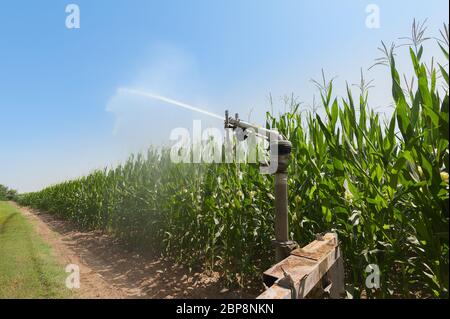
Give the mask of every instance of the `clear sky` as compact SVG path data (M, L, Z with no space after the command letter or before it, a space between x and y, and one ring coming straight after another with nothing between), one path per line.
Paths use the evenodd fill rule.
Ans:
M262 122L264 111L269 108L267 97L271 92L277 105L283 95L293 93L308 106L315 91L310 78L319 78L322 67L328 76L337 76L337 94L342 93L344 82L357 83L361 67L369 79L376 80L371 105L388 113L390 83L384 68L367 69L379 55L377 49L381 40L391 42L408 35L413 18L429 19L428 28L431 36L436 36L444 21L448 23L448 0L419 1L305 0L113 0L1 0L0 5L0 183L24 191L36 190L53 183L88 173L93 170L122 161L130 153L168 140L170 131L176 127L191 128L193 119L204 119L206 124L221 126L220 122L157 102L122 94L117 90L122 87L141 89L193 104L219 114L226 108L246 118L251 110L251 121ZM66 5L76 3L80 9L80 29L66 29ZM373 29L366 26L366 6L372 3L380 8L380 28ZM429 43L431 53L437 52L433 43Z

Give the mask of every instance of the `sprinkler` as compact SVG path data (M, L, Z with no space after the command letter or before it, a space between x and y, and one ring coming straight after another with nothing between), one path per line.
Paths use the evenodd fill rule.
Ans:
M290 252L297 247L296 243L289 239L288 214L288 200L287 169L289 165L292 148L292 144L280 133L275 130L266 129L256 125L240 120L238 114L235 114L235 117L230 117L228 111L225 111L225 128L230 128L234 130L241 129L241 140L248 136L248 130L253 130L257 136L261 137L269 141L270 155L270 164L268 168L268 172L274 175L275 181L275 239L273 242L275 246L275 255L276 263L289 256Z

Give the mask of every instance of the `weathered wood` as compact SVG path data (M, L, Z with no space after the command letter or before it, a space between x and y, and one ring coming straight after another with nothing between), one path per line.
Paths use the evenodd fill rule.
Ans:
M328 272L328 277L330 280L332 284L330 292L330 298L334 299L338 299L346 297L345 296L345 286L344 269L344 265L343 258L341 255L336 261L335 263ZM337 249L340 250L339 246Z
M343 266L336 234L328 233L320 240L316 240L304 247L292 251L290 256L273 266L264 273L264 281L269 287L266 291L259 296L258 299L286 299L295 298L302 299L307 297L308 295L321 281L327 275L329 279L335 280L331 287L330 296L338 298L341 295L343 287Z
M300 299L306 298L308 294L321 280L324 276L330 269L340 257L339 253L339 249L337 247L332 250L328 251L325 256L318 260L315 266L311 270L308 276L300 280L297 298Z
M256 298L259 299L290 299L292 298L291 294L291 290L280 286L278 284L274 284L274 285L265 291L260 295Z

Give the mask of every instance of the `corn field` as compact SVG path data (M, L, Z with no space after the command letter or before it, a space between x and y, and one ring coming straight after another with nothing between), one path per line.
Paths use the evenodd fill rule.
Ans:
M384 56L376 61L385 66L392 85L392 95L395 108L391 118L384 122L368 105L369 84L361 79L360 92L356 97L348 85L346 98L333 96L333 81L320 83L319 90L326 117L300 111L300 104L293 100L289 101L289 111L278 116L267 113L267 128L276 128L293 143L292 161L289 170L289 223L292 238L302 246L313 240L318 232L337 231L345 260L347 290L355 299L364 295L370 298L417 297L448 297L449 269L449 241L448 170L449 166L448 65L426 64L422 59L424 48L420 31L409 48L411 64L415 75L413 84L404 81L397 69L394 48L383 45ZM132 155L126 163L115 168L96 171L85 177L49 187L39 192L20 195L20 202L73 221L83 228L102 230L141 250L156 251L191 268L219 271L227 284L250 288L261 283L260 275L273 261L274 215L273 176L260 174L258 166L251 164L177 164L170 161L169 149L150 149L147 154ZM381 288L369 289L365 287L366 267L370 264L377 264L381 273ZM437 43L448 63L448 24Z

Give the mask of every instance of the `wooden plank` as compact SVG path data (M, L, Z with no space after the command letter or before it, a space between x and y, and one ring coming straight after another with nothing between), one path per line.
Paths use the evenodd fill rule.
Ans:
M303 248L294 250L289 257L278 263L269 269L264 274L265 278L270 280L273 285L257 298L260 299L272 298L279 299L292 298L292 294L291 285L295 290L297 299L304 299L313 290L325 275L330 276L333 281L330 292L332 298L341 296L344 287L343 276L343 263L339 248L336 234L329 233L324 236L322 240L317 240L312 242ZM286 280L285 275L286 273L292 280ZM331 270L330 274L327 273Z
M317 261L321 259L322 257L326 255L331 251L335 249L334 245L327 242L324 243L320 245L316 245L313 249L309 249L299 248L293 251L291 254L296 256L311 259Z
M308 294L319 282L322 278L329 270L340 256L340 252L337 248L328 253L325 257L318 261L309 274L309 275L301 279L297 291L297 298L300 299L306 298Z
M263 275L274 277L278 280L279 279L284 277L283 270L289 273L292 277L300 279L304 276L310 273L313 267L317 262L313 260L292 255L289 256L281 262L275 265L266 271Z
M344 269L344 265L343 258L344 257L340 256L335 263L331 268L328 273L328 277L332 283L331 289L330 292L330 298L334 299L338 299L346 297L345 296L345 286Z
M290 299L292 298L292 294L291 290L283 287L281 287L277 284L275 284L272 286L256 298L257 299Z

